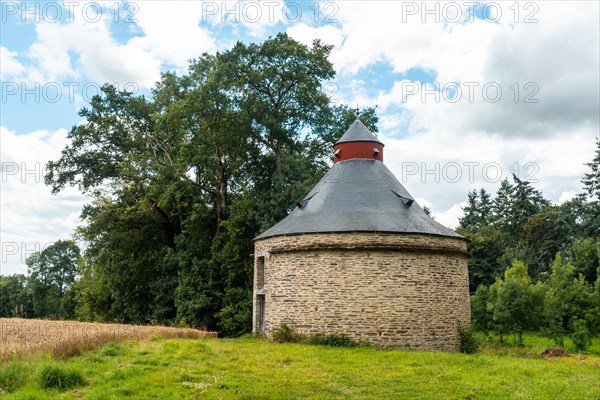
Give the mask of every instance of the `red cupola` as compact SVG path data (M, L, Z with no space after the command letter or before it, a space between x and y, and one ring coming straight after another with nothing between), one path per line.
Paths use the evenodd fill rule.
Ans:
M354 122L339 140L334 144L334 163L351 159L368 159L377 160L383 162L383 149L384 145L378 140L358 118Z

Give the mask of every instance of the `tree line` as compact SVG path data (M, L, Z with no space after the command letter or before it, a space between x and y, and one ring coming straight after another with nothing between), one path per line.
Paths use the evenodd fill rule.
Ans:
M564 346L564 337L570 334L577 349L586 349L591 336L600 334L600 242L598 238L600 231L600 141L597 139L594 159L586 164L590 171L582 177L583 192L560 205L552 205L528 182L513 176L512 181L503 180L494 198L483 189L471 191L467 197L467 203L457 231L469 239L469 279L472 296L472 319L476 328L485 332L496 331L502 341L505 335L514 334L515 342L522 343L524 331L535 331L554 338L558 345Z

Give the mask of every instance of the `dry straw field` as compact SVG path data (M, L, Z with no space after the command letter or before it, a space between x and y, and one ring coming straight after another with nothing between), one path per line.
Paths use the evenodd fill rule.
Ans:
M157 335L163 338L200 338L217 337L216 333L187 328L177 328L157 326L148 326L113 324L89 323L70 321L57 321L10 318L0 318L0 362L6 361L14 357L40 353L50 353L57 358L63 358L79 354L82 351L96 348L106 343L135 339L142 339Z

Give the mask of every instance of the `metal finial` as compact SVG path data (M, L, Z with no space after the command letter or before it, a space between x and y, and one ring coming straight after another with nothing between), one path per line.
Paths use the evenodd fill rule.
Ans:
M357 119L359 119L359 110L358 103L355 110L356 118Z

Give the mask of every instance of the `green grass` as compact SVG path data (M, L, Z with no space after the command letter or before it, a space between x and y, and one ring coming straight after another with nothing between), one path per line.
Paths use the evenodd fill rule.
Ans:
M6 392L10 392L14 391L22 386L26 384L27 378L27 370L23 364L15 360L3 366L2 367L0 363L0 395L3 389Z
M153 340L108 344L98 350L62 361L49 361L55 366L67 371L77 371L85 380L79 387L43 389L38 378L49 360L39 357L0 365L0 377L6 368L30 371L25 382L12 393L0 392L1 399L119 399L124 398L149 399L440 399L600 399L600 358L594 356L544 359L537 355L523 357L509 347L503 348L506 355L499 355L489 349L474 355L408 351L386 351L368 347L338 348L300 344L282 344L252 339L174 339L164 340L157 338Z
M38 373L38 384L41 389L50 389L54 388L59 389L67 389L82 386L85 384L85 380L80 372L71 368L67 368L60 364L50 362L43 366Z
M488 333L487 337L481 332L476 332L475 335L476 339L485 346L493 347L499 350L506 345L509 352L515 352L519 353L528 352L532 353L541 352L550 347L560 347L555 344L553 339L535 334L536 333L523 333L523 345L520 349L514 346L514 339L512 335L504 335L504 345L499 343L499 336L495 333L492 332ZM600 337L592 338L592 343L586 351L585 353L591 355L600 356ZM564 348L569 352L575 354L579 353L576 349L569 337L565 337L564 340L565 344Z

